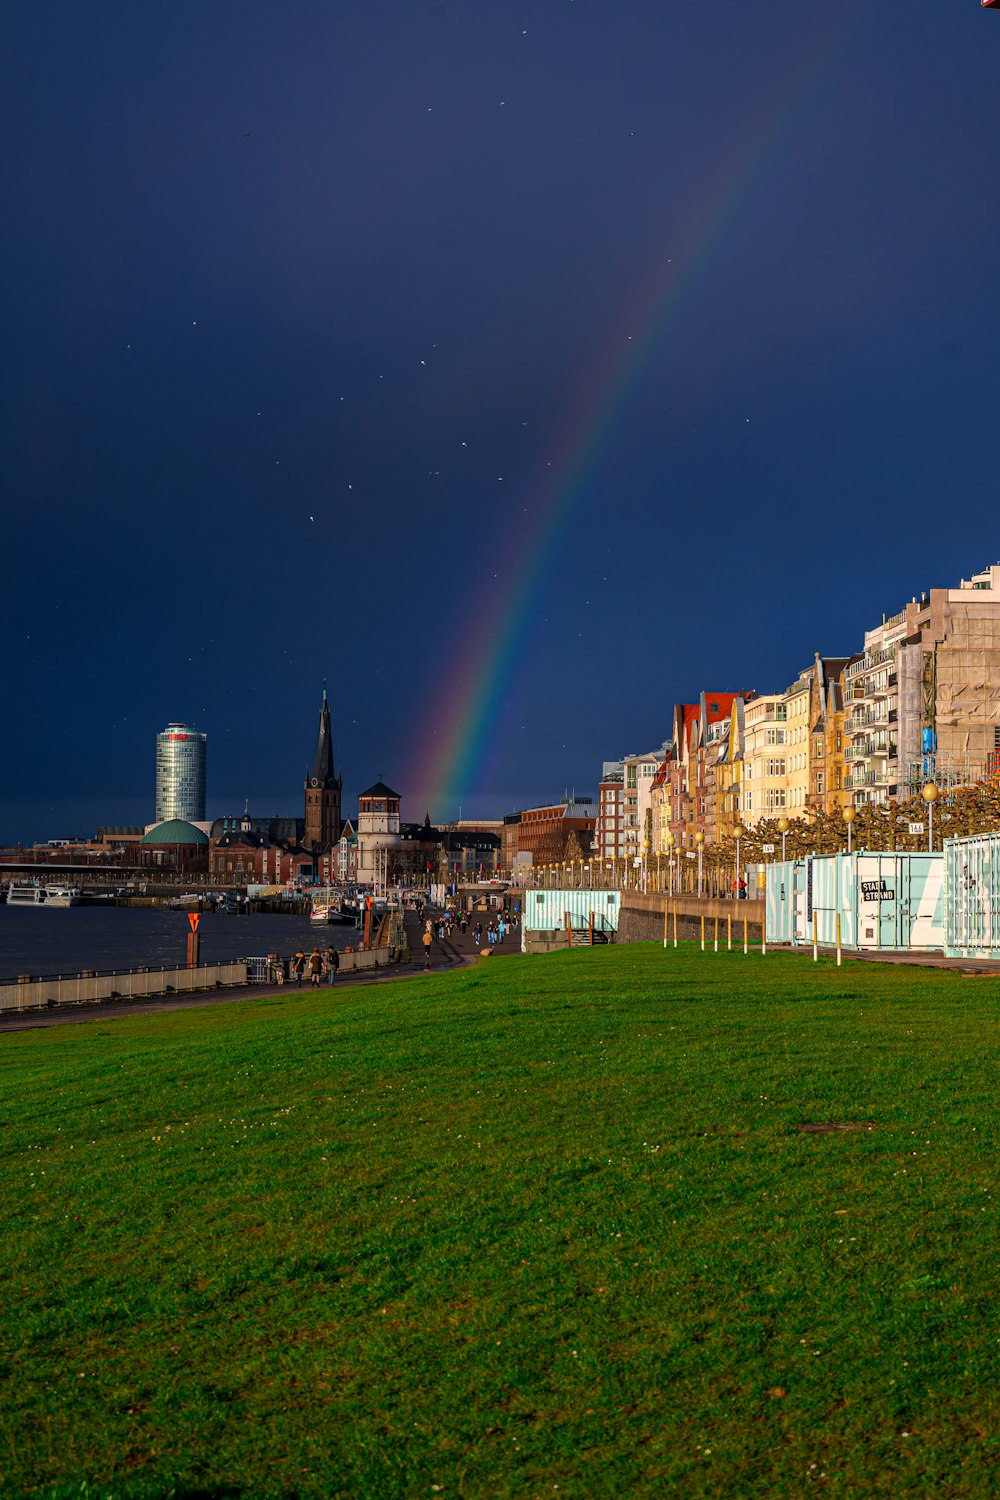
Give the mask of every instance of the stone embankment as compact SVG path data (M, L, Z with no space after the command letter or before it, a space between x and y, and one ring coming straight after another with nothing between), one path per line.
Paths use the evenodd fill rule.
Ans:
M664 894L627 891L623 893L617 939L619 943L664 940L665 930L669 941L673 940L675 911L677 936L680 941L700 939L701 919L705 918L706 939L714 940L716 919L718 919L720 943L728 939L728 923L732 922L732 941L742 943L745 920L749 941L759 944L762 937L765 903L760 900L737 900L687 895L669 896Z

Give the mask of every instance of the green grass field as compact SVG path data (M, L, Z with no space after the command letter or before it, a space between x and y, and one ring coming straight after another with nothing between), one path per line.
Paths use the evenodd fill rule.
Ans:
M989 1496L1000 1487L1000 1290L996 1184L999 981L926 970L820 963L788 954L716 956L644 945L484 963L478 969L351 992L284 994L247 1003L0 1036L3 1108L0 1123L0 1494L103 1497L203 1496L801 1496L814 1485L839 1496ZM869 1122L874 1130L805 1134L801 1124Z

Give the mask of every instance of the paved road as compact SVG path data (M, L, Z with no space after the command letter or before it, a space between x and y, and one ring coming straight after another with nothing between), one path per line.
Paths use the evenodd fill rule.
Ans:
M67 1006L45 1011L9 1012L0 1015L0 1033L65 1025L108 1021L126 1017L238 1002L271 994L295 995L300 988L291 983L278 990L261 985L191 994L111 1001L84 1006ZM375 972L367 970L337 978L333 992L389 983L401 977L419 977L427 972L421 938L423 927L412 913L407 913L405 923L412 958L408 962ZM470 927L465 937L456 929L453 936L442 941L435 938L431 950L431 973L445 972L477 961L478 953ZM490 958L518 951L519 938L508 937L506 943L497 948ZM312 987L305 981L300 989L304 994ZM324 985L324 994L332 992Z

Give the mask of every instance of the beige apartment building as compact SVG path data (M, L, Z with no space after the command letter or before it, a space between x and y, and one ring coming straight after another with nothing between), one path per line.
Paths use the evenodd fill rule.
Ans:
M744 761L742 783L742 814L745 825L751 828L762 819L783 815L786 809L787 785L786 709L783 694L764 694L747 703L744 710Z

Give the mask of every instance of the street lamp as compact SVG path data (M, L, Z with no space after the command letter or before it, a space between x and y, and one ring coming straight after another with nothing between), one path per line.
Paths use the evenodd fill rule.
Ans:
M786 856L786 840L789 827L789 823L787 819L783 817L778 820L777 826L782 838L782 862L785 862Z
M922 787L921 794L927 806L928 824L928 852L933 852L933 817L934 805L939 796L939 789L934 782L929 782Z
M852 851L852 828L857 816L857 809L851 804L844 807L842 811L843 820L847 828L847 852L849 856Z
M668 894L672 894L673 888L673 847L675 843L675 838L672 832L668 830L665 836L665 842L667 847L668 861Z
M740 853L740 843L744 828L741 821L738 818L733 828L736 844L736 872L735 893L736 899L739 899L740 893L740 884L742 877Z
M700 898L703 893L703 857L704 833L699 829L695 834L695 843L697 848L698 862L698 894Z
M648 855L650 847L648 839L645 839L642 845L642 879L641 883L644 894L648 888Z

